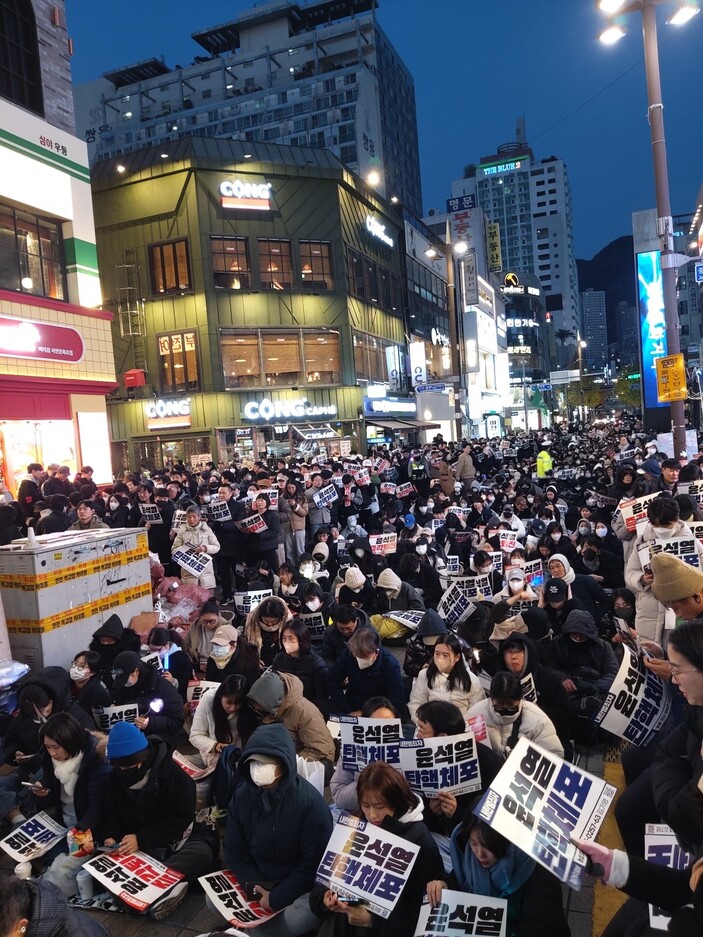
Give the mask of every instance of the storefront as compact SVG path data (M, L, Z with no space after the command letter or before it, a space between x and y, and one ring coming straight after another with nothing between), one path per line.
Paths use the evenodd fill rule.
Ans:
M387 396L381 397L372 397L364 396L362 403L362 411L365 422L366 447L388 445L394 442L399 442L403 445L418 445L424 443L423 431L440 429L440 424L423 422L418 416L418 405L416 399Z

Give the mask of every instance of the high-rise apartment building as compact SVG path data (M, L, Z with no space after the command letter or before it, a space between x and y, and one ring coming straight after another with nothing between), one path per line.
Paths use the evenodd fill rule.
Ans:
M553 316L555 333L564 330L572 334L565 337L564 353L569 356L574 351L567 346L574 343L580 327L580 311L577 270L573 244L571 197L565 162L553 156L537 161L526 141L523 122L518 121L517 141L499 146L495 154L482 157L478 164L466 166L464 178L452 182L452 198L470 197L485 213L489 221L499 226L500 251L498 260L489 268L496 273L536 274L545 293L546 311Z
M606 313L606 295L604 291L589 289L580 294L583 329L581 336L587 343L583 353L584 363L588 369L601 369L608 363L608 339Z
M229 22L192 35L205 54L196 55L190 65L170 67L156 58L107 72L100 78L75 88L76 117L79 134L87 140L92 162L192 136L218 137L232 140L327 148L351 169L366 178L372 170L380 173L379 193L400 199L416 216L422 213L415 96L412 76L380 27L375 12L378 0L329 0L308 4L278 1L257 6Z

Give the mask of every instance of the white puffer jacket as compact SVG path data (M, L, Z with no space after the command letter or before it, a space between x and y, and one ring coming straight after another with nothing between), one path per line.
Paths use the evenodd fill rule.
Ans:
M408 704L410 715L413 722L417 723L416 713L419 707L426 702L440 700L451 702L459 708L464 718L472 706L485 698L485 693L474 673L469 672L470 682L469 690L464 690L457 686L451 691L448 686L448 675L437 673L433 682L433 686L429 687L427 681L427 667L414 678Z
M521 718L519 735L527 737L548 751L563 757L564 751L552 722L542 710L534 704L523 700L521 704ZM469 718L479 715L484 717L488 735L493 749L502 754L506 754L505 747L511 737L517 716L504 717L495 712L491 700L487 698L471 707L468 714Z
M189 548L193 550L201 546L205 546L205 551L210 557L220 551L221 546L214 532L205 521L200 521L194 528L185 523L179 527L172 545L172 552L181 547ZM196 579L203 588L210 589L215 587L216 582L211 561L201 574L200 577L196 577L192 572L186 569L181 569L181 577L184 582Z
M199 751L204 763L208 767L216 763L219 758L219 753L214 750L217 743L213 711L213 704L217 690L211 688L203 694L195 711L189 738L190 743ZM241 740L233 729L233 744L241 744ZM234 720L230 720L230 727L236 720L236 715Z

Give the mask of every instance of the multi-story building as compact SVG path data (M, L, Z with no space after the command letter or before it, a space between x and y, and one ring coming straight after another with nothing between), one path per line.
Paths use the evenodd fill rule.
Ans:
M395 207L342 167L328 150L194 138L173 141L166 157L163 145L96 164L93 170L93 191L105 305L114 312L116 359L126 386L109 404L115 470L140 464L156 466L181 458L194 463L239 455L255 458L292 451L344 453L396 431L414 439L419 431L414 399L407 397L402 277L402 221Z
M380 173L379 193L397 198L418 216L422 210L414 84L412 76L379 25L375 11L377 0L323 0L310 4L280 1L258 5L231 21L192 35L205 54L197 55L189 65L170 67L156 58L107 72L100 78L75 88L78 129L88 142L92 160L108 159L142 148L167 145L179 137L206 136L246 142L273 142L330 149L344 164L364 178L372 171Z
M74 469L91 464L96 482L112 481L105 395L115 388L110 312L100 308L101 301L86 144L75 136L70 74L70 53L63 0L3 3L0 32L0 473L14 493L30 462L63 463Z
M608 362L608 337L606 313L606 295L604 291L589 289L580 294L583 330L581 337L587 343L583 353L584 364L590 370L599 370L604 368Z

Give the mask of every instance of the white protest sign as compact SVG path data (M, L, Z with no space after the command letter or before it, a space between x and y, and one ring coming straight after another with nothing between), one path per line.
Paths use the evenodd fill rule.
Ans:
M371 534L368 539L373 555L387 555L396 553L397 547L397 533L388 533L386 534Z
M320 641L324 636L327 626L324 615L320 612L300 614L299 619L307 628L313 641Z
M447 514L452 513L459 517L467 518L472 512L472 508L455 505L450 505L447 510Z
M536 580L538 580L536 584L538 586L542 584L544 580L544 574L541 560L537 559L525 563L524 570L526 584L531 584Z
M478 743L485 744L488 748L492 747L487 731L485 719L484 715L477 715L466 718L466 728L468 732L472 732L475 738ZM490 678L489 685L490 687Z
M400 742L403 738L401 721L397 719L379 719L351 716L333 716L330 721L339 725L342 764L344 769L356 773L360 772L368 764L375 761L381 761L396 766L400 766Z
M499 530L498 534L499 540L499 544L501 551L510 553L518 546L517 538L517 534L512 531Z
M530 702L537 703L537 693L533 675L528 672L520 681L523 691L522 699Z
M698 541L703 542L703 521L696 522L690 520L685 523Z
M174 511L171 525L172 529L174 529L186 523L186 511L182 509L178 509Z
M449 627L454 627L464 621L475 612L476 606L460 587L459 580L454 580L443 594L437 607L438 614Z
M679 482L676 489L678 495L685 494L690 496L693 500L699 504L703 502L703 481L693 481L691 482Z
M368 468L361 468L351 473L356 483L360 486L364 486L370 484L370 474Z
M655 492L650 494L644 495L638 498L624 499L620 501L618 508L625 523L626 529L630 532L635 532L638 522L644 522L647 518L647 506L651 501L660 496L660 492Z
M408 482L396 486L396 490L395 493L397 498L402 499L411 496L415 492L415 488L413 484Z
M139 710L137 702L128 704L103 707L93 709L93 717L98 729L102 731L108 732L113 725L118 722L129 722L133 723L139 716Z
M373 464L372 464L375 471L380 474L387 470L390 466L390 462L382 457L378 457L374 459Z
M172 558L180 568L189 571L197 577L211 564L211 557L206 553L196 553L189 549L180 547L172 550Z
M313 500L317 507L321 508L337 500L338 500L338 494L334 484L329 484L313 493Z
M447 889L442 889L440 901L433 909L427 901L421 906L414 937L480 937L505 937L507 924L507 899L495 898Z
M571 844L571 838L594 840L616 792L613 786L540 747L524 736L520 736L514 749L484 795L475 813L489 825L562 881L576 889L580 888L587 858Z
M208 506L207 512L208 518L214 522L222 522L232 520L232 518L228 502L221 500L212 500Z
M404 611L389 611L385 616L395 621L414 631L418 629L420 622L427 612L420 610L408 610Z
M643 572L651 572L650 564L652 556L663 553L676 557L689 566L700 570L700 558L696 548L696 539L692 536L677 536L667 539L651 538L641 542L638 547L638 553Z
M380 493L382 494L393 495L397 493L397 488L396 484L389 482L382 482L380 486Z
M448 554L446 558L446 572L450 575L459 575L460 571L460 556L453 554ZM433 520L430 523L434 525L441 526L442 522Z
M100 854L85 863L83 867L100 883L122 901L137 911L143 911L160 898L184 877L182 873L169 868L143 852L136 852L128 856Z
M647 669L643 662L629 646L624 645L621 664L604 703L594 720L605 730L638 746L646 746L652 741L667 719L671 706L670 685Z
M143 519L151 524L163 524L163 519L157 505L150 503L145 503L139 502L139 509Z
M243 592L234 592L233 597L236 610L239 614L247 614L254 609L266 598L272 596L272 590L268 589L264 590Z
M269 507L273 510L278 510L279 494L279 488L271 488L269 489L265 489L259 493L266 494L269 499Z
M66 836L68 830L57 823L42 811L20 825L13 828L9 835L0 841L0 847L12 858L17 862L31 861L45 854Z
M441 790L455 795L480 790L481 786L481 778L475 739L472 733L459 735L401 741L400 746L400 759L401 769L412 789L417 793L428 798L435 797Z
M257 901L249 901L243 888L239 883L236 876L230 871L224 870L217 872L210 873L198 879L206 895L211 901L218 913L235 927L246 928L253 928L280 912L265 911Z
M147 664L154 669L162 673L164 672L164 666L160 654L157 652L151 652L142 656L141 657L142 663Z
M206 681L190 680L186 692L186 702L197 705L207 690L219 688L220 684L213 681Z
M241 520L235 522L236 525L243 533L248 534L259 533L268 529L266 523L261 515L257 513Z
M338 894L340 898L359 898L366 902L369 912L383 918L389 917L407 881L421 847L372 824L344 813L335 825L316 873L316 880Z
M502 552L498 552L488 551L488 554L491 558L493 562L493 570L502 576L503 570L503 556Z
M672 829L666 825L660 824L646 824L644 840L645 852L645 861L672 869L683 870L688 869L693 861L693 857L680 846ZM650 926L654 929L667 932L671 917L669 913L654 905L650 904L649 909Z

